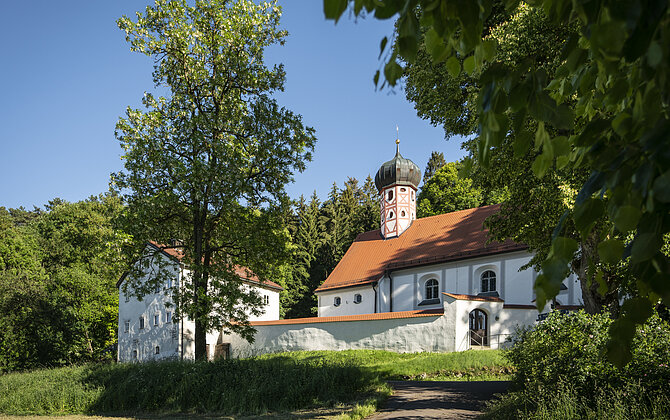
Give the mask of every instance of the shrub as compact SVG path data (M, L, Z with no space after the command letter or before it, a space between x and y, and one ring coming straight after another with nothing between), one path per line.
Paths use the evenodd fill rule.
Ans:
M545 321L530 329L519 331L515 339L515 343L505 355L516 368L514 379L515 391L506 396L491 408L491 416L498 417L547 418L542 413L562 413L573 418L607 417L611 414L618 418L661 418L670 413L670 408L667 403L670 390L670 325L655 315L637 329L633 342L631 363L620 369L608 362L605 351L611 320L605 315L590 315L581 311L567 314L553 312Z

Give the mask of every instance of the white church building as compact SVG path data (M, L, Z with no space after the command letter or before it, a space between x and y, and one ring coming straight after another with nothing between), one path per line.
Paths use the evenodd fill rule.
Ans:
M416 197L421 175L419 167L410 160L403 158L397 148L395 157L381 166L376 175L375 182L379 192L381 211L380 229L360 234L327 279L315 291L318 298L318 317L309 318L251 322L257 330L254 343L250 344L236 336L222 336L223 341L230 343L233 356L246 356L260 353L297 350L383 349L401 352L440 351L459 351L471 348L496 348L503 345L517 327L535 323L538 318L533 286L538 273L531 268L522 270L531 258L526 246L509 241L502 243L488 241L488 233L483 222L500 208L497 204L419 219L416 218ZM545 309L573 310L582 307L581 288L574 274L565 280L555 301Z

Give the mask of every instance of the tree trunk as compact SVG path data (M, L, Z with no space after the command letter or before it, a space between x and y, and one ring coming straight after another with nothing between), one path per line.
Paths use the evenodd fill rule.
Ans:
M616 277L607 272L603 272L603 279L608 287L608 290L604 296L598 291L600 285L595 279L593 273L588 272L589 263L596 265L599 261L599 256L597 252L597 246L599 242L599 236L595 233L591 233L587 240L580 243L581 253L579 259L575 260L572 265L574 271L577 275L580 283L584 305L584 310L590 314L602 313L606 309L612 318L617 318L619 315L618 282Z

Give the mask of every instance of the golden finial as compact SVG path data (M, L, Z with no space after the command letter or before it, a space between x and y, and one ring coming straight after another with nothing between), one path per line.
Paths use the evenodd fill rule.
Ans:
M397 147L396 154L399 154L399 141L400 143L399 136L399 130L398 125L396 125L397 137L395 142L396 142Z

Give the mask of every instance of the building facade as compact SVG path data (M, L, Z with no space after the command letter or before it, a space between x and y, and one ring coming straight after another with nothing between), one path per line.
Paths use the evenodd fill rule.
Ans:
M195 360L195 323L187 318L177 321L174 317L174 309L173 292L190 280L190 270L182 264L180 254L173 249L162 249L158 244L148 244L147 249L155 261L146 269L145 282L159 264L168 274L164 276L165 282L149 294L140 299L125 292L122 287L125 277L121 278L117 284L119 292L118 360L124 362L174 359ZM249 315L250 321L266 321L279 319L279 294L282 289L279 285L268 281L262 283L256 278L247 274L245 270L239 269L237 273L243 281L242 287L251 288L263 298L264 312L259 316ZM229 357L230 350L229 344L221 342L221 331L208 332L206 339L208 360L218 357Z

